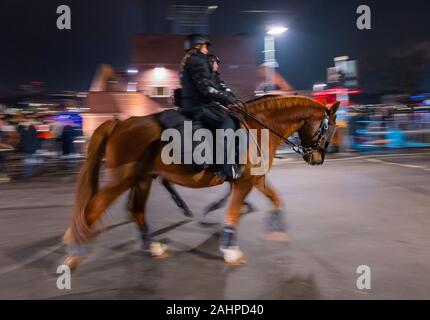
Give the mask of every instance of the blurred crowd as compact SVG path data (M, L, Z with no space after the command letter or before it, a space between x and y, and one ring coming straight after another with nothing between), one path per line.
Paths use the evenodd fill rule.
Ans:
M50 166L52 172L64 173L63 169L72 163L79 163L84 157L84 151L87 142L82 132L82 118L77 114L64 114L50 115L34 113L25 113L5 114L0 112L0 183L7 182L16 177L28 177L45 172L49 165L57 165L56 167ZM374 105L353 105L342 107L337 114L337 123L338 129L328 152L344 152L382 150L390 148L425 147L430 147L430 105L413 106L401 104L376 104ZM286 146L278 149L278 157L288 154L291 150ZM58 164L67 166L59 170ZM297 143L300 143L297 136L293 136Z
M55 117L46 117L42 115L21 113L12 115L0 113L0 182L5 182L10 181L11 168L16 167L19 176L28 177L34 175L39 167L48 159L54 159L58 161L65 160L79 156L81 150L76 148L76 139L82 136L81 130L75 122L66 118L62 119Z
M356 104L341 107L337 113L337 131L328 149L329 153L346 152L364 152L381 151L405 148L417 148L430 147L430 105L426 104L413 105L394 103L381 104L361 105ZM281 158L288 154L293 153L288 146L282 146L277 153L277 157ZM295 143L300 143L298 135L296 134L291 138Z
M348 143L351 148L358 150L370 150L380 148L396 148L419 147L430 147L430 107L426 106L413 107L400 104L380 104L376 105L353 106L349 108L347 119L347 132L349 139Z

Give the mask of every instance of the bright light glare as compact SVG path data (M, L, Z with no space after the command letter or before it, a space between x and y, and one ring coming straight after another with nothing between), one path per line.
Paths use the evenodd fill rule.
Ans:
M324 90L327 85L328 84L322 83L317 83L319 84L314 84L313 86L313 90L316 91L320 91Z
M154 75L155 79L160 80L161 80L165 79L166 75L166 68L164 67L158 67L154 68Z
M138 72L138 70L133 68L131 68L127 70L127 73L130 74L137 74Z
M278 35L283 33L287 31L289 29L285 27L270 27L268 31L267 30L267 34L272 35Z

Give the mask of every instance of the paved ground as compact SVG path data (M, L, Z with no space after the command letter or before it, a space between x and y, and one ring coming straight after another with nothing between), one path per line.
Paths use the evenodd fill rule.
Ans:
M173 257L162 260L153 259L142 254L134 225L129 222L125 207L126 195L107 212L104 224L109 229L97 238L87 259L72 277L72 289L61 291L56 288L56 268L64 257L60 239L68 221L73 201L73 176L59 176L39 177L29 181L0 185L0 299L88 299L95 298L118 299L289 299L293 298L314 299L352 299L403 298L430 299L430 150L412 154L367 156L341 155L331 159L322 167L310 167L292 155L279 162L268 177L281 193L286 203L291 241L287 243L274 243L263 240L265 220L270 204L256 191L247 198L259 210L243 216L239 232L239 243L249 262L242 267L229 267L224 264L217 249L217 235L220 225L203 228L194 220L187 221L158 183L154 184L148 207L150 224L154 231L176 224L180 226L159 234L158 238L171 241ZM195 213L199 213L209 202L218 198L228 187L222 186L206 190L178 189ZM368 265L371 269L371 289L364 292L356 289L357 269L358 265ZM219 210L209 218L214 222L222 222L223 210Z

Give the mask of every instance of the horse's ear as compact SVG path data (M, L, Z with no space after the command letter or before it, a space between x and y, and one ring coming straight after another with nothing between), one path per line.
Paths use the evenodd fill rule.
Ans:
M330 109L330 114L333 115L337 112L340 105L340 102L338 101L334 103Z

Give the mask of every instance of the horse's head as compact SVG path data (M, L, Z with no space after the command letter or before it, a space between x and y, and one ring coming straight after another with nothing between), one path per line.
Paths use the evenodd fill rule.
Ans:
M303 125L298 132L301 142L302 147L306 150L303 158L309 165L322 165L324 161L326 152L336 129L336 113L341 103L337 102L329 109L327 109L323 115L315 116L311 117L305 121Z

